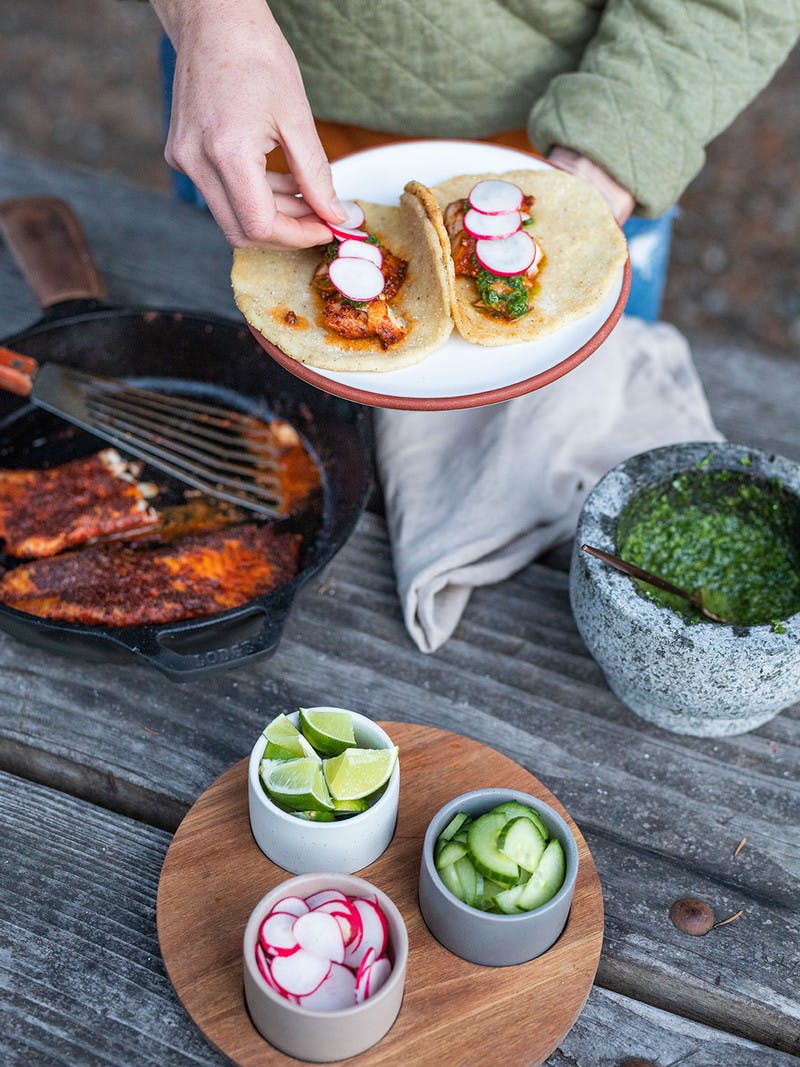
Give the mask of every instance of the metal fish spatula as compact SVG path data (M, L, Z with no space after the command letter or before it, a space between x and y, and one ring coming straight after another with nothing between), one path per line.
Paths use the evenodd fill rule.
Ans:
M92 375L51 363L43 363L0 346L0 388L29 398L31 402L100 437L203 493L235 504L268 518L284 514L284 500L278 470L278 449L266 423L254 417L192 398L131 385L121 380Z

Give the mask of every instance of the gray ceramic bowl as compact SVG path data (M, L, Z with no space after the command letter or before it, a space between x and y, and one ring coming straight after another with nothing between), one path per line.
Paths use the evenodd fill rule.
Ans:
M259 1032L276 1048L300 1060L315 1062L332 1062L359 1054L379 1041L393 1025L401 1007L408 956L408 937L404 921L398 909L384 893L365 880L349 875L326 873L308 873L285 881L270 892L255 906L245 929L243 947L245 1001L252 1020ZM326 889L336 889L352 897L375 896L389 923L389 955L392 962L392 973L376 994L355 1007L337 1011L311 1011L291 1002L271 989L258 969L255 957L255 949L261 924L278 900L289 895L304 897Z
M528 961L547 951L558 939L567 921L578 871L578 848L567 823L554 809L531 795L515 790L499 788L483 788L460 795L441 808L429 823L424 840L419 881L419 904L422 915L431 933L444 947L465 960L488 966L506 966ZM463 811L473 816L483 814L499 804L514 799L533 809L544 821L551 835L562 843L566 859L566 871L563 886L549 902L534 910L513 915L488 913L465 904L449 891L440 878L434 864L434 848L440 833L457 812Z
M259 779L259 767L267 742L263 734L252 748L248 771L249 818L253 835L259 847L275 864L292 873L323 871L351 873L360 870L376 860L387 848L393 836L396 824L399 798L399 759L383 793L375 803L364 812L333 822L316 822L305 820L282 810L269 799ZM386 748L394 746L391 737L374 722L361 714L351 712L357 745L370 748ZM294 725L298 724L299 716L296 712L287 716Z
M580 550L584 542L616 554L617 523L626 506L645 488L666 483L683 471L731 471L741 478L779 481L800 506L800 464L736 444L713 442L674 445L652 450L627 460L608 472L589 494L579 520L570 571L570 600L578 629L615 695L641 718L670 731L688 735L714 737L738 734L754 729L800 698L800 613L784 620L785 633L775 633L771 625L742 627L703 621L688 624L680 615L652 601L639 591L631 579Z

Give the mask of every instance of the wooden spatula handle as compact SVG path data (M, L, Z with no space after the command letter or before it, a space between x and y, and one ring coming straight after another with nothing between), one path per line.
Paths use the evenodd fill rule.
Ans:
M72 208L65 202L54 197L40 196L13 199L0 202L0 232L42 308L48 308L65 301L87 299L105 300L107 293L106 285L92 260L82 228Z
M0 346L0 389L22 396L26 396L30 394L35 376L39 366L36 360Z

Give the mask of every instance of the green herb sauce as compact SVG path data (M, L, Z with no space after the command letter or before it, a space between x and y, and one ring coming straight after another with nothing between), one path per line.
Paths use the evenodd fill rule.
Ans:
M697 471L682 474L672 481L644 491L633 499L620 517L617 532L618 553L624 558L684 589L700 595L706 608L742 626L772 624L774 632L785 632L779 621L800 611L800 501L775 482L754 479L731 471ZM683 600L637 580L640 591L661 606L672 609L690 622L704 618Z
M524 280L524 275L498 276L481 267L475 280L480 299L486 307L512 319L520 318L529 311L529 295Z

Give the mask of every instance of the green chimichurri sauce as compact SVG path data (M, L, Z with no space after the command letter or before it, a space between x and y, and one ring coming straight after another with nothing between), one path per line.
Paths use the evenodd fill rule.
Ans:
M501 276L493 274L481 266L475 281L482 302L490 310L494 310L511 319L519 318L528 312L530 308L528 294L523 275Z
M620 517L617 531L618 553L624 558L690 592L699 594L707 608L741 626L771 624L777 632L786 632L778 621L800 611L800 501L776 483L748 478L732 471L693 472L684 473L670 482L644 491L632 500ZM661 606L672 609L690 622L704 618L683 600L637 580L640 590Z

